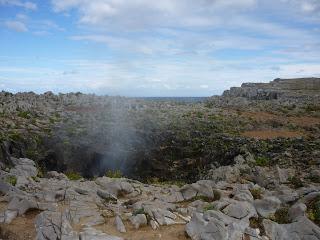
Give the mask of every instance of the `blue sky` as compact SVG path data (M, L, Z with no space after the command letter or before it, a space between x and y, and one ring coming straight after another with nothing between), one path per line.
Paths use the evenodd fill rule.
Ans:
M268 81L278 77L287 78L291 77L320 76L320 0L163 0L159 1L141 0L32 0L0 0L0 89L13 92L22 91L32 91L40 93L46 91L63 92L78 91L101 94L133 96L208 96L219 93L232 86L238 86L243 82L253 81L255 82Z

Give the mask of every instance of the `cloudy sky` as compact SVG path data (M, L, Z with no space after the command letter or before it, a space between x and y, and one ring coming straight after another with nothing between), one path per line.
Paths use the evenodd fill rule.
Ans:
M80 91L101 94L135 96L208 96L221 93L224 89L250 81L268 81L278 77L320 76L320 0L164 0L158 1L142 0L0 0L0 89L13 92L22 91L44 92L50 90L58 92Z

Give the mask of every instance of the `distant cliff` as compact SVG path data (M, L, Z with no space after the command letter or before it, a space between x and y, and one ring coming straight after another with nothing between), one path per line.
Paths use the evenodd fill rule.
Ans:
M320 96L320 78L308 78L286 79L278 79L280 78L274 80L269 83L244 83L239 87L233 87L228 90L224 91L222 97L242 97L246 98L250 100L268 100L284 98L288 98L315 97Z

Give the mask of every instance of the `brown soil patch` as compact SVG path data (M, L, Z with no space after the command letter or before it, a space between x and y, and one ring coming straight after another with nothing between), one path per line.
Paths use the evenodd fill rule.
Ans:
M272 114L267 112L244 112L240 115L254 120L256 120L255 121L264 123L271 122L277 122L283 124L293 124L302 127L310 127L315 125L320 124L320 118L304 116L298 117L289 117L281 115Z
M13 220L10 224L0 224L0 239L11 240L34 240L36 237L35 222L35 218L40 212L36 210L32 211L30 211L25 214L25 216L18 217Z
M292 138L304 136L304 134L300 132L296 131L275 130L257 130L255 131L247 131L241 134L243 135L243 136L251 138L262 139L268 139L281 138L279 137L286 138Z
M249 118L251 118L259 122L263 122L275 120L280 120L281 116L280 116L273 114L265 112L244 112L240 115Z
M149 239L156 240L186 240L188 239L185 234L185 224L178 225L166 226L160 226L160 229L154 230L149 226L143 227L138 229L134 229L134 228L130 222L124 221L125 226L127 231L126 233L119 233L116 228L114 224L114 218L109 218L105 224L94 227L108 234L116 236L122 237L127 240L151 240Z
M320 118L310 117L289 117L289 122L290 122L299 126L306 127L313 126L319 124L320 124Z

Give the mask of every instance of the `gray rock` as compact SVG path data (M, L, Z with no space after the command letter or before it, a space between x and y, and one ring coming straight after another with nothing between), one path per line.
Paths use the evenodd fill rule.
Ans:
M195 213L192 217L190 222L186 225L186 232L191 239L194 240L227 240L228 238L228 234L227 229L224 224L224 223L216 219L212 218L208 221L203 220L203 215L199 213Z
M115 219L115 225L118 231L122 233L125 233L126 231L125 225L123 223L120 217L118 216L116 216Z
M289 224L278 224L270 220L263 220L263 225L266 232L267 237L271 239L284 240L292 239L293 240L315 240L320 239L320 228L307 218L302 216L299 220L299 221Z
M305 216L305 213L307 209L307 206L303 203L297 203L290 207L290 208L288 212L289 217L291 221L296 221L301 217Z
M85 228L83 232L80 233L80 240L123 240L123 238L115 236L113 236L103 233L103 232L90 227L91 228Z
M6 224L10 224L18 215L18 211L14 210L6 210L4 213L4 221Z
M60 240L67 239L79 239L79 238L75 232L73 231L71 226L67 218L63 213L55 212L44 211L37 216L35 221L35 225L37 234L36 239L39 240L51 240L62 239Z
M147 219L145 214L137 214L137 215L130 217L130 220L134 227L137 229L143 226L146 226L147 224Z
M240 219L251 216L251 215L255 215L255 211L253 207L250 203L246 202L237 202L229 205L225 208L223 210L224 213L229 216L238 219Z
M152 210L152 214L154 218L159 224L160 225L170 225L175 223L174 221L177 217L176 215L169 211L164 209L157 208Z
M214 199L214 195L212 187L210 183L210 181L199 181L196 183L190 184L183 186L180 190L180 191L182 195L185 200L189 200L197 196L201 196L210 198Z
M129 194L135 191L134 190L134 189L130 183L125 179L116 179L105 177L101 177L103 178L98 178L96 179L96 183L102 187L105 190L116 197Z
M47 172L46 176L49 178L54 178L60 180L68 180L68 178L65 174L56 172L57 171L50 171L48 172Z
M12 198L12 199L9 203L7 209L13 211L17 211L18 213L18 215L22 215L28 211L30 209L39 209L37 204L36 201L30 198L28 198L25 196L20 196L16 195L16 196Z
M257 199L254 201L254 205L259 215L265 218L267 218L269 217L276 212L276 210L280 207L281 203L281 201L276 197L270 196L263 199Z
M203 214L199 213L194 213L192 217L190 222L186 225L186 232L188 235L192 240L200 240L201 233L203 230L204 226L206 226L208 222L203 219Z
M210 220L206 226L204 228L200 235L200 239L207 240L227 240L228 238L228 231L224 224L221 222L215 219L210 219Z
M104 191L100 189L97 190L97 195L102 198L108 201L117 201L117 197L110 193L106 191Z

